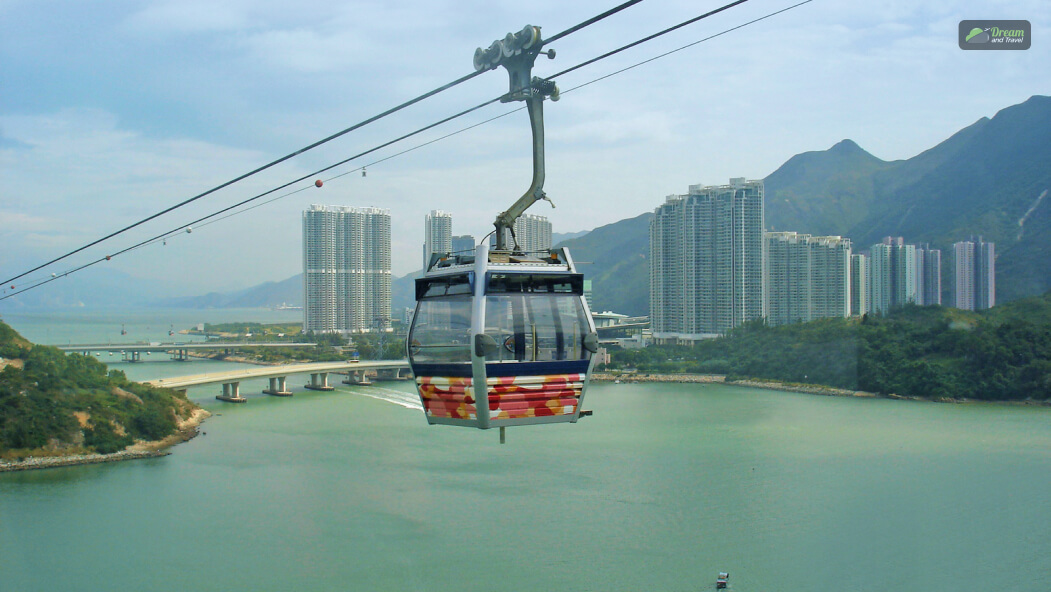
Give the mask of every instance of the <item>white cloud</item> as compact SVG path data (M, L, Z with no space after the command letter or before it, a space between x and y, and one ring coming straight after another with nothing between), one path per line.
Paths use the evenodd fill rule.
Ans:
M129 16L124 24L126 31L137 34L149 35L164 34L174 35L190 33L215 32L222 32L241 29L249 25L251 21L248 13L250 2L217 2L205 0L174 0L147 3L142 10Z

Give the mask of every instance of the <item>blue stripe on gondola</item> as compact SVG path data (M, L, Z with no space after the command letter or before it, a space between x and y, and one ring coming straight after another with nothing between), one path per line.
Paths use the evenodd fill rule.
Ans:
M487 377L532 376L566 374L586 374L589 364L588 360L536 362L494 362L485 364ZM414 375L421 376L472 377L472 368L470 363L452 364L428 364L418 363L411 366Z
M488 377L529 376L568 374L586 374L589 364L589 360L578 360L574 361L532 362L498 363L486 363L486 373Z
M470 363L450 364L441 364L415 363L410 365L414 376L434 376L457 377L472 377L472 367Z

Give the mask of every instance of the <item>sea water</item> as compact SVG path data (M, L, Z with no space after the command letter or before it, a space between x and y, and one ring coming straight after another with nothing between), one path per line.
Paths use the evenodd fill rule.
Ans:
M305 391L292 378L293 398L259 395L267 381L241 383L247 405L216 402L218 385L195 387L188 396L214 413L196 439L174 448L170 457L0 475L0 590L657 590L712 589L718 571L730 571L732 590L1046 590L1051 588L1051 408L940 404L874 399L835 398L719 385L595 384L583 405L596 413L578 423L509 429L504 446L493 431L426 425L410 382L382 382L370 387L340 385L334 392ZM203 362L113 363L138 379L194 373Z

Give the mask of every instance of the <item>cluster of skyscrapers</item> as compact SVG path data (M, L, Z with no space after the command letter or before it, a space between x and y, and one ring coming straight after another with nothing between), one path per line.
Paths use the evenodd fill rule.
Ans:
M439 254L473 252L476 245L474 237L469 235L452 236L452 215L440 210L433 210L425 217L425 240L423 246L423 270L428 268L432 255ZM517 244L520 250L529 253L549 250L552 245L552 227L550 221L544 216L524 214L513 223L514 238L508 232L506 244L511 245ZM495 246L495 235L491 240L491 244Z
M938 305L942 304L941 263L941 251L925 245L906 244L903 237L886 237L878 244L872 246L868 255L859 255L855 258L859 265L863 265L867 271L865 275L857 274L855 282L865 277L866 285L856 284L857 288L864 291L866 295L863 309L859 298L858 307L851 312L856 315L871 312L886 312L893 308L910 303L921 305Z
M687 195L671 195L656 211L650 227L650 318L654 341L665 343L686 343L723 334L747 321L762 318L775 325L886 311L905 304L934 305L942 304L941 251L926 245L907 245L902 237L888 237L865 253L854 253L850 239L839 236L815 236L793 232L764 232L764 182L734 177L727 186L691 186ZM994 245L978 239L957 243L954 248L956 271L955 297L958 308L975 309L991 307L995 302Z
M764 230L764 186L761 180L734 178L726 186L691 185L686 195L672 195L657 209L650 226L650 318L654 341L684 343L721 335L749 320L760 319L775 325L886 311L906 304L937 305L942 303L942 253L931 246L906 244L902 237L887 237L864 253L854 253L849 238ZM389 209L313 205L303 213L304 331L354 333L389 329L391 314L391 217ZM995 305L995 247L979 237L954 244L954 295L957 308L976 310ZM471 236L452 236L452 215L435 209L425 219L422 268L427 270L433 255L473 251L477 241ZM544 216L522 215L514 224L514 243L524 252L540 252L552 248L551 223Z

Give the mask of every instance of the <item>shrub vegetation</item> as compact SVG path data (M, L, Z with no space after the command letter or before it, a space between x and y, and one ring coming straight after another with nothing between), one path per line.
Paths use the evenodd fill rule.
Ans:
M111 369L93 357L72 353L68 355L53 347L30 344L6 324L0 322L0 352L3 368L0 372L0 454L8 458L71 448L107 453L120 450L137 440L159 440L175 432L178 418L186 419L196 407L181 394L168 389L157 388L127 380L123 372Z

